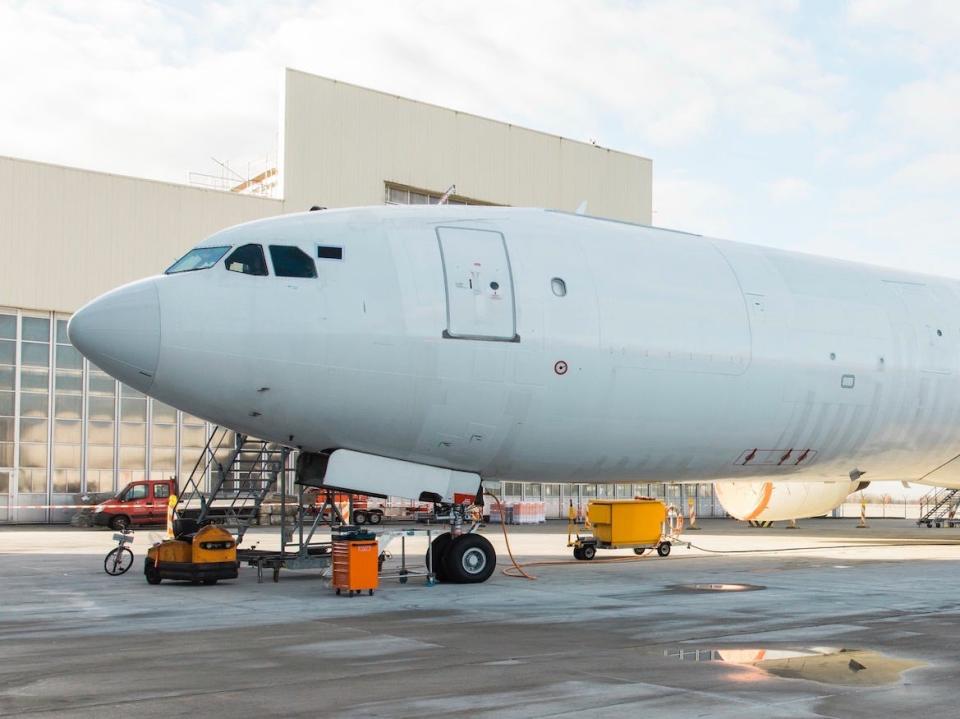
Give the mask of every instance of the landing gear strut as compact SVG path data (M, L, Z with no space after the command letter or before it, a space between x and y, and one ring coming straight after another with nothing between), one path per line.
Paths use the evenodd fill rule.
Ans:
M431 567L431 551L427 551L426 562L428 569L432 569L438 581L454 583L482 583L491 576L496 566L496 554L490 542L484 537L473 532L477 525L475 521L465 532L463 528L470 505L435 505L435 521L449 523L452 530L438 536L432 543L432 553L433 567Z

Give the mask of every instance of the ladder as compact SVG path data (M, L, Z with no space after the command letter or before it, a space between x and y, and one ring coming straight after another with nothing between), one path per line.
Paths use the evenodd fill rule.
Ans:
M928 528L932 526L940 527L943 523L951 527L960 523L960 519L954 516L960 503L960 489L934 488L920 499L920 517L917 521L917 526L924 525Z
M258 521L261 506L270 493L278 489L278 481L286 470L289 449L280 445L237 433L232 443L227 440L231 435L229 428L215 426L188 479L180 489L177 511L180 516L195 519L200 526L214 521L235 532L239 546L247 528ZM205 493L202 488L209 471L210 491Z

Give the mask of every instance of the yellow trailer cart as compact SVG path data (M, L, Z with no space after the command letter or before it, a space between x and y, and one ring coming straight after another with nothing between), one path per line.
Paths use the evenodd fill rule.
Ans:
M592 536L582 536L571 528L568 534L568 546L572 547L575 559L592 561L598 549L616 549L631 548L638 556L649 550L656 550L659 556L664 557L670 555L671 545L668 535L666 506L663 502L653 499L594 499L589 502L587 512L588 523L592 530Z

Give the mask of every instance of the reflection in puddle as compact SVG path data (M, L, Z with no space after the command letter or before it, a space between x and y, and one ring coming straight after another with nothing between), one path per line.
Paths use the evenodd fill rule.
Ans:
M736 592L753 591L765 589L765 587L760 585L737 583L700 583L696 584L689 584L675 585L671 588L677 591L700 592Z
M753 667L778 677L803 679L832 684L857 685L877 685L896 682L904 670L924 665L924 662L889 657L874 651L826 647L810 647L801 649L781 648L676 649L664 651L665 656L685 661L704 662L719 662Z

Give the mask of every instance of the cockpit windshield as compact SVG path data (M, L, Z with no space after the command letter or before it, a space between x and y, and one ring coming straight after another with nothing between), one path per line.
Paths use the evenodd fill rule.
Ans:
M219 246L215 247L206 247L196 248L190 251L166 270L165 274L169 274L206 269L216 264L226 253L231 248L228 246Z

